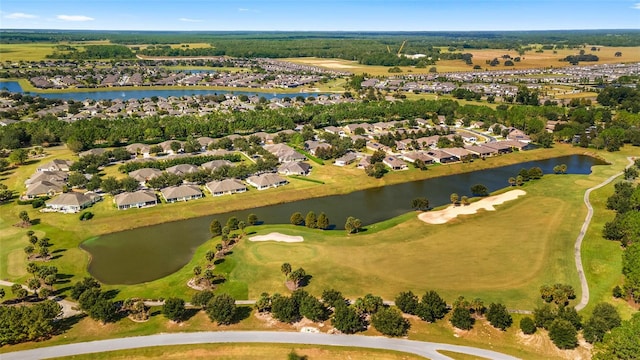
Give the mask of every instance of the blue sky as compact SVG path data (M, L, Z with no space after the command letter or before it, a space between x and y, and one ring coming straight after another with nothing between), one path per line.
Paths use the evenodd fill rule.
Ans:
M269 1L195 0L2 0L0 4L0 28L25 29L151 30L199 30L222 31L228 30L377 31L435 31L458 30L544 30L567 29L640 29L640 0L393 0L273 0Z

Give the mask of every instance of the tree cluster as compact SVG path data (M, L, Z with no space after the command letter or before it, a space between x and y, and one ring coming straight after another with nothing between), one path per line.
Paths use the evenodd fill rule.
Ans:
M55 318L60 314L61 306L54 301L50 300L45 301L29 306L0 306L0 346L16 344L24 342L45 340L54 335L58 328Z

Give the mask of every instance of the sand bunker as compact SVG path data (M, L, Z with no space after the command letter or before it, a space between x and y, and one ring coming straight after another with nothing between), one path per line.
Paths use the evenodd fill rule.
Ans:
M303 236L292 236L274 232L268 234L259 236L254 236L249 238L250 241L266 241L287 242L303 242Z
M519 190L512 190L505 193L484 198L478 201L465 206L455 206L451 205L444 210L425 212L420 214L418 218L423 221L430 224L443 224L460 215L464 215L475 214L478 210L483 209L489 211L495 211L494 205L499 205L507 201L513 200L521 196L526 194L526 192L518 189Z

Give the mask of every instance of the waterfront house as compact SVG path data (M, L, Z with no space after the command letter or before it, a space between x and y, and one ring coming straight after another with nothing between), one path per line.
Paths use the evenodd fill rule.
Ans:
M384 164L393 170L407 170L408 168L407 164L403 161L394 156L388 156L383 159L383 164Z
M334 165L339 166L345 166L354 162L357 158L355 154L351 152L349 152L335 160Z
M247 191L246 185L239 180L235 179L225 179L221 181L214 181L210 182L205 185L208 191L214 196L219 196L229 194L241 193Z
M164 188L160 190L162 196L167 203L171 203L179 201L185 201L202 198L203 194L199 187L194 185L181 185L179 186L173 186Z
M131 208L139 208L153 206L157 205L157 198L155 192L150 190L139 190L134 192L126 192L118 194L114 196L114 201L116 205L119 210L123 210Z
M66 213L75 213L90 206L101 199L101 197L94 193L87 193L85 194L77 192L69 192L61 194L55 198L52 199L45 202L47 208L56 211Z
M278 169L278 173L286 175L300 175L305 176L310 173L311 167L309 164L302 162L289 162L281 165Z
M275 188L281 186L285 185L289 182L276 174L270 173L266 173L256 176L252 176L247 179L247 182L251 185L255 187L259 190L264 190L273 187Z

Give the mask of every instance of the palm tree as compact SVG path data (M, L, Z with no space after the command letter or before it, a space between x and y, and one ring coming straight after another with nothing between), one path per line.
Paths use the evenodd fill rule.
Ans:
M454 206L457 205L459 199L459 195L456 193L452 193L450 196L450 200L451 202Z
M510 185L511 186L515 186L516 184L516 179L513 177L509 177L508 181Z
M281 271L287 278L290 273L291 273L292 269L290 264L288 263L283 263L281 266Z

